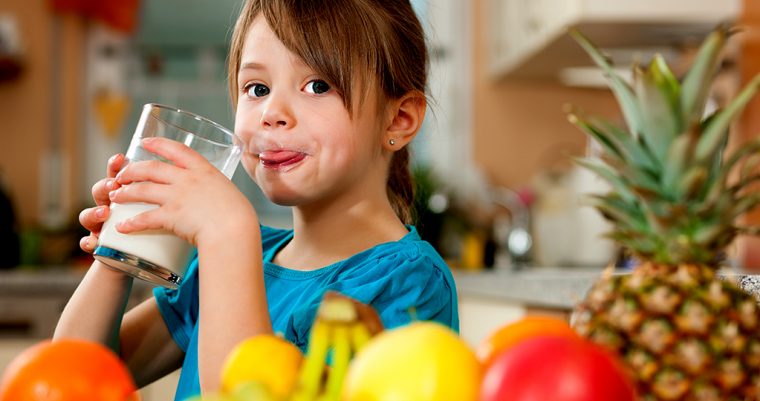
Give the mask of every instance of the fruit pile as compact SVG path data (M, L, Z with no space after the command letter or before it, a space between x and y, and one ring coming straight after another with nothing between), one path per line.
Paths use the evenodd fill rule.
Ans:
M598 346L578 336L565 321L546 317L529 317L504 326L487 338L475 349L468 346L455 332L437 323L420 321L385 331L376 312L368 306L336 293L328 293L323 300L312 328L308 351L305 355L294 345L278 336L265 334L252 337L242 342L229 353L221 373L220 392L191 398L185 401L484 401L510 400L517 401L542 400L565 401L631 401L635 399L633 386L626 372L614 357ZM128 370L111 351L99 345L81 341L66 340L58 342L43 342L25 351L12 362L0 383L0 401L126 401L139 399Z
M259 335L241 343L229 355L222 373L222 392L195 397L192 401L525 401L534 400L575 401L635 401L634 385L622 364L608 351L577 335L565 321L547 317L528 317L501 327L472 350L455 332L438 323L421 321L383 332L377 314L367 306L337 294L328 294L322 302L313 327L307 354L303 357L297 347L274 335Z

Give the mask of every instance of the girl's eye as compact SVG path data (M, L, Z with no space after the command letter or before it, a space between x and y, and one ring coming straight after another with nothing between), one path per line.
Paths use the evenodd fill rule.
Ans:
M322 94L328 92L330 89L330 85L326 82L322 80L314 80L307 83L306 88L306 92L316 94Z
M268 95L270 91L268 87L262 84L257 84L249 84L244 87L244 92L250 96L257 97L262 97Z

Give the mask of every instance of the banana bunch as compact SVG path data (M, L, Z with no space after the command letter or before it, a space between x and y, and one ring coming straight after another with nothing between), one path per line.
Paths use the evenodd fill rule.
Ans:
M344 379L353 356L370 341L373 336L383 330L381 320L373 308L336 292L329 292L324 295L311 330L308 350L305 358L297 347L281 337L271 334L261 334L242 341L227 356L221 375L222 388L219 392L189 398L184 401L339 401Z
M288 401L339 401L343 382L350 362L354 355L370 341L371 337L383 330L380 318L373 308L336 292L327 292L321 303L311 330L308 352L302 366L296 388Z

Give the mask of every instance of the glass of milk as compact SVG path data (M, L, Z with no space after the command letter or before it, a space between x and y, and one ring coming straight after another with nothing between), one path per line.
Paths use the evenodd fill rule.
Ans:
M112 203L110 216L103 226L99 238L99 242L94 254L95 258L108 266L149 282L171 288L176 288L181 282L185 269L194 255L195 251L192 245L169 232L156 230L127 234L123 234L114 229L117 223L140 213L156 208L157 205L142 203L128 203L122 204ZM203 156L230 180L241 158L241 142L231 131L212 121L192 113L159 104L145 104L140 119L126 154L127 162L157 159L169 162L142 148L141 139L151 137L163 137L172 139L182 143L193 149Z

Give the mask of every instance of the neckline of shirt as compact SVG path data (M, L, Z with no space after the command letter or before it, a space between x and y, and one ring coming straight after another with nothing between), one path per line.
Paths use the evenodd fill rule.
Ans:
M310 270L298 270L285 267L272 262L273 257L293 238L294 233L292 229L287 231L287 234L274 246L264 256L263 265L265 274L277 277L298 280L304 280L328 273L343 265L348 259L345 259L329 265ZM406 225L409 232L400 239L396 241L391 241L379 244L373 247L359 253L353 256L375 251L380 247L391 246L403 242L413 241L419 239L419 235L416 229L413 225Z

